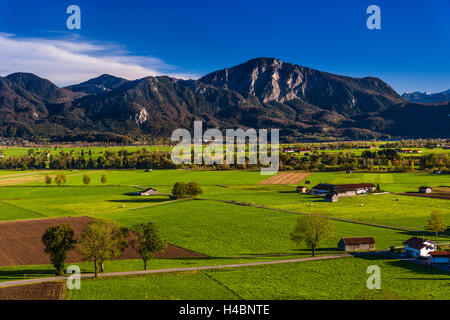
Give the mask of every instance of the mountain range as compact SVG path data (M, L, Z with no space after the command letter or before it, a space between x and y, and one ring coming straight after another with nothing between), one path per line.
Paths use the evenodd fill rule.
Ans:
M422 92L403 93L402 97L412 102L427 103L431 103L450 102L450 89L445 91L436 93Z
M0 79L0 135L6 137L37 138L63 140L73 137L80 140L95 133L104 136L108 134L127 137L152 136L168 137L175 128L192 128L195 120L204 121L204 127L227 128L279 128L281 136L288 141L304 139L365 139L395 137L448 137L450 103L426 104L408 101L380 79L372 77L358 78L336 75L289 63L273 58L257 58L237 66L213 72L197 80L183 80L165 76L149 77L132 81L108 75L104 75L77 85L61 88L47 80L28 73L16 73Z

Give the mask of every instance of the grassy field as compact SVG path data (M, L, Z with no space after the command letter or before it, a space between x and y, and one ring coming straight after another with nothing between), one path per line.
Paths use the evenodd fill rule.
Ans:
M129 227L138 222L152 221L160 225L162 233L171 243L212 256L226 256L252 254L295 253L296 249L289 238L289 234L300 215L296 214L222 203L213 200L235 200L306 213L326 212L335 217L422 230L431 212L438 209L442 212L446 221L450 221L450 210L446 200L403 196L393 194L361 196L342 199L336 203L322 202L320 198L296 193L295 186L283 185L256 185L265 178L256 171L216 171L158 170L148 173L138 171L85 171L92 178L89 187L82 184L83 171L67 172L67 183L65 187L45 186L43 180L30 182L20 185L0 187L0 220L29 219L50 217L86 215L116 220ZM341 183L371 182L380 184L383 189L396 192L412 191L421 185L439 186L450 184L448 176L417 173L356 173L348 175L343 173L314 173L307 178L313 185L320 182ZM336 239L323 245L334 249L340 236L376 236L377 248L387 248L391 245L399 245L414 233L335 221ZM194 201L186 200L170 203L167 194L147 198L130 195L139 189L135 186L152 187L169 194L175 181L199 181L205 193L200 197L211 201ZM36 175L42 178L42 172L16 172L16 174ZM109 178L106 186L101 185L100 178L103 173ZM15 174L0 175L0 183Z
M138 276L139 277L108 278L82 281L81 290L70 290L67 297L72 300L107 299L249 299L254 300L277 299L298 299L302 300L319 299L362 299L366 298L377 299L450 299L450 279L446 273L440 271L427 269L407 262L389 259L376 255L362 258L346 258L334 260L293 263L278 265L185 273ZM365 272L370 265L378 265L381 271L381 290L370 291L365 284L369 275Z
M446 222L450 224L450 211L447 200L402 196L394 193L415 191L422 185L437 187L450 185L450 178L446 175L415 173L314 173L309 176L310 186L320 183L351 183L372 182L391 194L363 196L341 199L336 203L327 203L314 196L295 193L295 185L258 185L268 176L261 176L259 171L222 171L154 170L148 173L141 170L96 170L50 171L0 171L0 221L69 216L88 216L115 220L130 228L137 222L154 221L160 228L162 236L170 243L204 254L210 258L198 259L157 259L149 265L153 269L263 261L280 259L279 254L291 257L307 257L311 254L304 245L297 247L291 240L289 235L302 213L314 213L325 212L334 217L422 230L413 232L333 220L336 238L322 243L318 251L322 254L336 253L338 240L343 237L372 236L376 239L376 249L386 249L393 245L400 246L408 237L425 235L423 229L431 212L440 209ZM83 290L70 292L69 299L287 299L354 299L367 297L365 268L371 264L378 264L382 269L385 293L377 293L376 298L388 297L439 299L448 298L448 276L413 264L388 259L348 258L334 261L320 261L271 266L182 274L173 274L92 280L83 280ZM0 268L0 281L23 279L25 274L29 277L45 277L53 275L54 271L50 266L17 266ZM204 191L199 200L170 201L169 193L176 181L198 181ZM141 260L107 261L105 268L107 272L142 270ZM53 177L58 173L67 174L66 186L44 185L44 177L47 173ZM144 187L153 187L165 194L141 198L132 194ZM231 200L267 206L271 208L295 211L289 212L225 203ZM93 272L92 264L80 263L83 272ZM85 173L92 177L89 186L83 185L82 178ZM100 180L103 174L107 175L108 182L103 185ZM450 234L440 236L443 241L450 242ZM258 255L272 255L264 258Z
M109 219L113 219L128 227L139 222L152 221L159 225L163 236L170 242L185 248L210 256L216 257L255 254L284 254L305 252L306 247L297 248L291 240L289 235L300 216L296 214L243 206L238 206L219 202L198 200L166 204L162 207L152 207L131 211L125 214L119 212L102 214L96 216ZM336 232L336 238L323 243L322 250L336 250L337 243L342 236L374 236L377 242L377 248L386 249L393 245L398 245L416 233L388 229L344 222L334 221Z

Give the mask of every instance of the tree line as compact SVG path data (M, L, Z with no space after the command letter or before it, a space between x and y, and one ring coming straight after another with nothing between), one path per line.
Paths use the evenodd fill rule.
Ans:
M93 262L94 268L95 276L104 271L104 262L108 260L119 259L126 248L130 246L136 251L143 261L144 265L144 270L147 270L148 261L151 260L156 252L162 252L167 245L166 241L160 236L159 228L153 222L140 223L133 226L133 232L121 226L116 221L108 221L99 219L95 219L87 225L79 240L75 240L75 234L73 229L69 224L57 225L49 227L42 236L42 241L45 251L49 256L52 264L56 270L56 275L63 275L67 253L78 245L77 249L84 261Z
M193 169L204 168L220 170L241 169L259 169L262 164L249 164L248 155L244 164L222 164L208 165L202 164L176 165L172 162L170 152L156 151L150 151L143 149L131 152L124 149L119 151L107 150L95 158L90 151L86 152L82 151L80 155L63 152L51 155L31 153L21 156L13 156L0 158L0 169L57 169L61 170L82 169L172 169L189 168ZM280 154L280 170L287 170L330 171L350 170L391 171L412 171L416 169L425 170L447 170L450 166L450 156L446 153L433 153L421 155L404 155L399 153L394 149L383 149L375 151L365 149L359 157L354 152L331 152L314 150L307 155L300 157L296 154L284 153Z
M299 157L293 154L280 154L280 166L281 170L288 170L327 171L357 170L403 172L413 171L417 169L424 170L440 170L442 171L450 169L450 156L446 153L433 153L417 156L405 156L396 152L394 149L384 149L377 151L371 151L367 150L362 152L360 157L351 152L342 152L336 153L312 151L308 157Z

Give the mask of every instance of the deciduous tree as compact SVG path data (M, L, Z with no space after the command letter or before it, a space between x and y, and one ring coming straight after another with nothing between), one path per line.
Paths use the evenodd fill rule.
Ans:
M147 262L154 257L154 252L161 252L166 246L166 242L160 237L159 228L155 224L151 222L136 224L133 228L135 232L132 236L131 244L134 249L141 257L144 263L144 270L147 270Z
M45 177L44 182L45 180L45 183L47 186L51 184L52 179L50 175L47 174Z
M56 184L59 186L60 186L66 183L66 175L64 174L57 174L56 178L55 179Z
M87 174L84 174L83 177L83 182L86 186L87 185L90 183L91 179Z
M63 225L50 226L43 235L41 240L44 246L46 253L50 255L51 264L52 263L56 270L56 275L63 275L64 271L65 261L67 256L67 252L73 249L77 241L74 238L74 232L71 226L67 224Z
M95 277L98 273L98 266L100 266L100 272L103 272L103 262L107 260L116 259L120 258L123 252L128 247L127 239L128 233L127 229L119 226L117 222L113 221L97 220L93 220L87 227L80 239L80 252L82 255L84 260L94 262Z
M200 186L197 182L189 182L187 185L187 195L191 197L197 197L197 196L202 194L203 192Z
M182 182L176 182L173 187L172 191L172 195L177 199L182 199L186 197L187 195L187 187L186 183Z
M308 215L303 217L299 219L293 231L290 235L292 240L298 245L305 242L308 247L312 249L312 255L315 256L316 250L319 245L323 240L330 239L334 238L334 226L328 216L322 213L315 215Z
M438 243L438 233L447 230L447 226L442 217L442 213L439 211L435 211L431 213L431 214L427 224L425 227L426 230L429 230L435 232L436 239L436 243Z

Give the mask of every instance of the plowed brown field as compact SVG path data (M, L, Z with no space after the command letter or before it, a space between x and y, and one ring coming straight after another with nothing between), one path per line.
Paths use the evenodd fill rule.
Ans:
M401 195L411 196L422 197L439 199L443 199L450 200L450 192L434 192L434 191L431 193L420 193L416 192L412 193L398 193Z
M275 175L267 179L260 182L259 183L259 184L266 185L279 185L296 184L303 180L311 174L312 173L304 172L283 172Z
M46 229L50 226L61 224L70 224L75 232L75 237L79 238L81 234L87 225L93 219L88 217L75 217L59 218L0 222L0 266L50 264L49 256L44 252L44 248L41 242L41 238ZM155 258L189 258L204 257L204 255L169 244L163 253L156 253ZM81 256L76 249L68 252L67 263L82 261ZM130 247L124 251L121 259L139 259L138 254Z
M0 288L0 300L65 300L66 292L66 287L64 282L50 282L48 283L44 283L27 285L17 286L12 287Z

